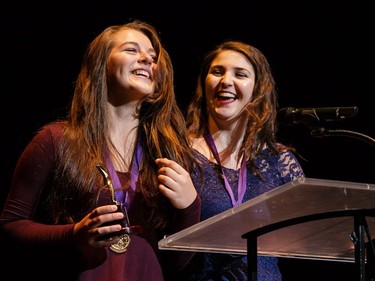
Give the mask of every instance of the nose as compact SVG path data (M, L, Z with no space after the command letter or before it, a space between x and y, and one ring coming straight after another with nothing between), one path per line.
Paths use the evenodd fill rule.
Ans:
M146 51L142 51L141 50L140 55L139 59L141 63L142 61L142 63L151 65L153 61L153 57L147 52Z
M233 81L232 76L230 73L226 72L225 72L222 77L221 82L221 84L225 87L233 85Z

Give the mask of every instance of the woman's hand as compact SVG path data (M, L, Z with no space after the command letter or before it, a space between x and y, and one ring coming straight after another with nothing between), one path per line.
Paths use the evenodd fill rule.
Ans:
M167 197L175 208L180 209L186 208L196 199L197 193L192 181L190 175L184 168L174 161L170 160L166 158L159 158L154 161L158 164L162 166L158 171L159 188L163 195Z
M113 221L119 220L124 218L124 214L121 212L116 212L118 209L116 205L105 205L96 208L75 225L73 233L74 233L74 238L77 248L83 251L88 251L94 248L103 248L108 247L113 244L118 242L120 236L116 236L114 233L121 230L121 225ZM110 237L112 238L105 238Z

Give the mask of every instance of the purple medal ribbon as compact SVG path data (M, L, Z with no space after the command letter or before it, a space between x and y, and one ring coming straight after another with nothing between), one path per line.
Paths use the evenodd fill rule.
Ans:
M234 197L233 190L229 183L222 167L218 152L213 139L211 135L207 133L204 137L215 158L218 165L220 166L222 175L224 180L225 187L231 199L233 207L240 205L242 203L246 189L246 177L247 179L246 162L245 155L243 155L239 176L238 187L238 193L237 202Z
M127 192L124 199L124 193L121 187L122 186L116 171L110 158L109 153L107 153L106 162L108 169L109 174L112 181L113 187L115 188L115 192L116 200L123 203L127 206L131 200L130 195L128 196L130 192L134 194L136 187L136 182L138 178L139 174L140 158L141 160L142 150L140 145L138 141L136 150L133 156L131 170L130 184L130 188Z

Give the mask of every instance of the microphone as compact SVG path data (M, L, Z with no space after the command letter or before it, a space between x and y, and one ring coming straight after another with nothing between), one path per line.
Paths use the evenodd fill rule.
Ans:
M281 123L285 123L291 125L302 123L307 124L314 124L318 123L327 122L339 121L356 116L358 112L358 106L354 106L352 107L334 107L312 108L294 108L290 107L279 109L277 117Z

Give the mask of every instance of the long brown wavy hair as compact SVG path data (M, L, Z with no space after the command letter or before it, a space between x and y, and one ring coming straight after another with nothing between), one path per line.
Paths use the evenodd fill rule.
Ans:
M266 58L260 50L250 45L240 41L233 40L229 40L223 42L207 53L203 59L200 70L194 95L188 107L187 114L187 125L189 133L192 137L200 137L208 133L208 113L205 94L205 80L210 68L212 61L222 52L226 50L231 50L239 53L246 57L255 69L255 82L253 94L251 100L246 106L245 111L248 116L244 141L242 145L242 151L244 151L252 170L260 176L257 168L254 163L257 156L266 145L275 153L283 150L288 147L276 143L276 123L278 104L275 83L270 66Z
M163 227L167 225L170 206L169 201L158 191L157 166L154 162L155 158L164 157L174 160L190 171L193 160L189 146L185 121L176 101L174 89L174 74L171 60L169 55L162 45L159 35L155 28L150 24L137 20L125 24L108 27L93 40L89 45L84 56L82 66L77 79L68 117L65 123L65 129L59 147L59 160L50 204L55 222L75 222L94 208L97 191L103 184L103 179L96 168L97 163L105 167L104 150L109 144L106 107L108 90L106 65L108 57L113 47L113 38L116 33L125 29L132 29L140 31L149 38L157 54L157 71L156 76L157 84L155 93L144 100L141 105L139 115L138 137L141 142L143 153L137 187L141 193L145 204L145 208L149 210L147 214L147 226Z

